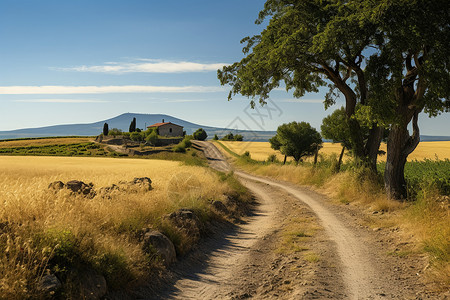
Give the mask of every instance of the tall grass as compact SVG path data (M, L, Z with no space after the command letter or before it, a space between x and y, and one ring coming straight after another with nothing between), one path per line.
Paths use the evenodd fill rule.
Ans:
M37 283L45 273L53 273L66 282L76 281L78 272L87 268L94 270L104 275L110 288L120 288L143 279L152 269L160 267L148 254L143 252L138 237L143 228L153 228L177 236L176 246L185 249L190 241L180 232L163 221L163 216L182 207L189 208L205 215L211 214L208 205L214 200L223 200L234 191L229 183L207 168L195 166L188 166L172 161L72 157L10 157L0 156L0 299L21 299L38 296ZM96 189L143 176L151 177L153 190L149 191L124 192L118 191L107 197L98 195L91 199L72 194L66 190L55 193L47 189L49 183L58 180L65 182L75 179L93 183ZM200 184L195 188L186 184L187 176ZM77 293L69 290L60 296L70 298L70 293ZM173 186L178 188L174 193Z

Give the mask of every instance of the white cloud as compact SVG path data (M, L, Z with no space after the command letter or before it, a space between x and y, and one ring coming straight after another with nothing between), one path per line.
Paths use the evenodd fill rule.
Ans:
M168 61L149 59L138 59L139 63L131 63L109 62L105 63L102 65L87 66L85 65L67 68L55 68L53 69L64 71L92 72L101 73L113 73L117 74L130 73L174 73L197 72L202 72L215 71L221 68L225 65L229 65L226 63L201 63L182 61Z
M6 95L19 94L93 94L116 93L208 93L225 91L225 88L221 87L207 86L154 86L132 85L128 85L124 86L0 86L0 94Z
M106 103L111 101L100 100L90 99L21 99L19 100L13 100L13 102L17 102L36 103Z

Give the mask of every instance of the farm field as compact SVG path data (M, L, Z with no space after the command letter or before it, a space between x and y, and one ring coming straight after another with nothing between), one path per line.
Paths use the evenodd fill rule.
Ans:
M28 147L33 146L38 146L59 145L65 145L79 143L84 143L93 142L95 139L88 137L70 137L66 138L62 137L63 138L49 138L27 139L20 139L14 140L0 141L0 148Z
M36 293L36 283L40 277L48 272L58 274L59 278L70 278L70 271L81 266L93 269L105 276L108 286L117 288L144 277L153 266L136 237L137 233L144 228L152 228L170 232L175 240L175 245L181 253L190 246L188 240L162 221L161 217L182 207L187 207L208 215L210 201L226 199L226 194L232 190L226 181L222 180L210 169L196 166L187 166L175 161L78 157L36 157L0 156L0 275L0 294L9 299L18 299ZM86 183L92 182L97 194L91 198L73 194L68 190L62 190L56 193L48 188L49 184L56 181L67 182L71 180L80 180ZM106 195L101 193L101 188L132 181L136 177L149 177L152 181L152 190L141 189L129 191L117 190Z
M236 141L219 141L232 151L240 155L249 150L252 159L263 161L267 159L269 155L275 154L279 160L283 161L284 157L279 151L272 150L269 142L248 142L244 141L240 142ZM438 142L421 142L413 153L408 158L409 161L416 160L433 159L450 159L450 141L440 141ZM324 143L322 149L320 149L319 154L324 154L327 156L334 154L339 155L342 148L339 143ZM386 151L386 144L382 143L380 150ZM385 155L379 155L379 161L385 161Z

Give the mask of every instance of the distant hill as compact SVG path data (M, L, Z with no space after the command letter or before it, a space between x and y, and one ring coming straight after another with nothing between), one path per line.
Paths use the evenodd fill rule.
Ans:
M197 124L164 114L149 114L125 113L109 119L87 124L79 124L59 125L36 128L32 128L6 131L0 131L0 139L7 139L41 137L66 136L94 136L99 135L102 131L104 122L108 123L110 129L117 128L127 132L132 119L135 117L137 122L137 128L143 129L150 125L164 121L174 123L183 126L187 134L191 134L199 128L203 128L207 133L209 139L214 137L214 133L221 137L231 132L240 134L244 136L244 141L266 141L277 133L274 131L260 131L240 130L207 126ZM450 136L430 136L422 135L420 141L450 141Z
M183 126L187 134L191 134L199 128L203 128L208 133L208 138L212 138L216 134L221 137L230 132L238 133L244 136L244 140L249 141L266 141L277 133L274 131L257 131L239 130L206 126L200 125L167 115L163 114L149 114L125 113L116 117L98 122L86 124L79 124L59 125L36 128L31 128L6 131L0 131L0 139L8 139L36 137L69 136L94 136L99 135L102 131L104 123L108 123L110 129L117 128L127 132L132 119L135 117L137 122L136 127L143 129L147 126L164 121L174 123Z

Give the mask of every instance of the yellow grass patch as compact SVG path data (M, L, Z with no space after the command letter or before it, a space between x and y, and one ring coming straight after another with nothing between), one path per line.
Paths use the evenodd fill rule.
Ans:
M279 160L283 160L284 156L278 151L272 149L269 142L224 141L220 142L237 154L242 155L245 151L249 151L252 159L262 161L267 160L268 156L275 154ZM408 160L415 160L434 159L437 157L440 159L450 159L450 141L440 141L438 142L421 142L412 154L409 155ZM341 145L337 143L323 143L323 148L319 150L319 154L329 156L333 154L339 155L342 149ZM379 155L379 161L385 161L387 155ZM386 151L386 144L384 143L380 146L380 150ZM348 158L350 156L344 156L344 159Z
M60 240L68 245L63 250L75 243L81 259L94 265L101 264L107 258L124 264L123 268L106 276L109 283L131 280L145 276L149 264L148 257L142 250L134 234L145 227L155 228L162 225L162 216L181 207L185 207L205 211L208 203L214 200L224 200L224 193L231 191L230 187L208 168L181 165L181 162L136 159L91 158L87 157L16 157L0 156L0 275L0 294L8 299L20 299L34 294L29 288L45 271L49 257L56 249L41 249L35 245L36 236L42 236L51 240ZM153 190L149 191L125 192L119 191L108 197L97 196L92 199L70 194L66 189L56 193L48 190L49 183L59 180L65 182L72 180L80 180L86 183L92 182L96 190L138 177L151 177Z
M20 140L4 141L0 141L0 148L7 148L20 147L35 146L58 145L62 145L80 143L93 142L94 138L84 137L82 138L60 138L40 139Z

